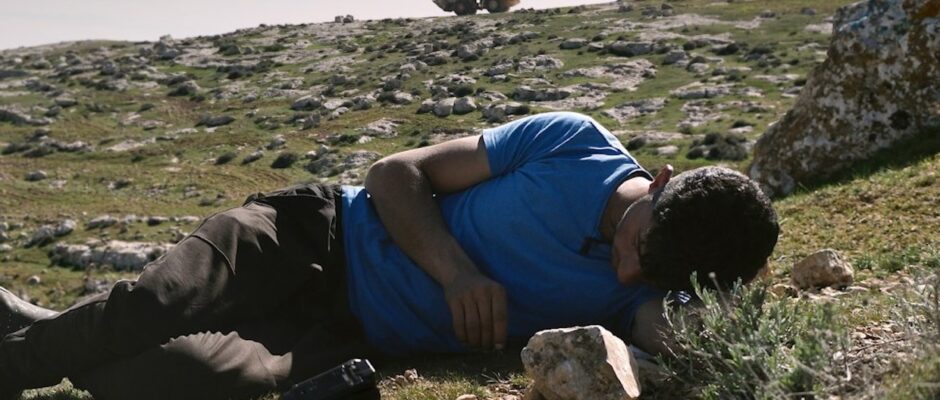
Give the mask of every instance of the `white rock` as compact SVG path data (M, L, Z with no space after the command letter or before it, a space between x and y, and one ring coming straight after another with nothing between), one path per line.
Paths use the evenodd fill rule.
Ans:
M433 112L436 116L441 117L446 117L450 115L453 111L454 106L456 102L456 98L451 97L438 101L434 106Z
M111 226L118 222L117 218L106 214L94 218L87 223L85 228L88 229L103 228Z
M853 282L854 272L850 264L842 258L838 252L832 249L824 249L810 255L793 266L791 273L791 279L794 286L803 289L826 287L848 287Z
M93 264L100 265L110 265L117 270L126 270L139 271L150 262L157 259L174 246L170 244L161 244L112 240L107 242L93 242L83 245L58 244L53 251L53 257L58 263L85 268Z
M453 113L457 115L461 115L469 113L474 111L478 108L472 98L468 97L461 97L456 100L453 107Z
M48 178L48 173L42 170L35 170L37 171L32 171L28 173L25 177L25 180L31 182L42 180Z
M639 397L641 392L637 364L624 342L605 329L599 326L588 326L541 331L531 338L520 354L527 374L533 379L533 388L549 400L614 400L635 399Z

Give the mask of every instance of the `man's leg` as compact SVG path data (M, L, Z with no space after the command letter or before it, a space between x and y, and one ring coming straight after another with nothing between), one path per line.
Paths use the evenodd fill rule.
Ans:
M292 385L352 358L363 358L369 355L368 349L355 334L340 335L323 326L302 330L291 324L263 322L229 333L201 333L175 338L166 344L146 351L136 356L103 366L89 373L71 378L75 385L92 393L96 400L157 399L243 399L252 398L274 391L284 391Z
M204 331L229 331L240 321L254 319L281 305L291 294L341 267L315 263L329 257L336 224L333 200L306 196L303 200L302 220L292 211L280 212L271 206L254 203L214 215L168 253L148 266L136 281L117 282L107 297L102 296L74 307L53 318L39 321L28 328L7 336L0 343L0 388L18 387L25 388L56 384L64 376L80 375L97 367L163 344L173 337Z

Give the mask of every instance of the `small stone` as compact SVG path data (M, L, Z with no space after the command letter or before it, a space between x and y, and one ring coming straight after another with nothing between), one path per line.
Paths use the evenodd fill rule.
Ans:
M655 150L658 156L667 157L672 157L678 154L679 150L679 147L675 145L669 145L665 146L659 147Z
M639 397L641 392L637 364L624 342L602 327L598 326L589 326L547 330L539 332L531 338L520 355L527 374L533 379L533 389L549 399L590 400L614 400L635 399Z
M457 99L452 97L438 101L434 106L433 112L436 116L441 117L447 117L452 113Z
M32 275L27 278L26 284L31 285L37 285L41 283L41 278L37 275Z
M55 237L59 237L67 235L73 231L77 225L75 221L70 219L65 220L61 221L54 227L53 234Z
M227 125L236 120L235 118L227 115L203 115L197 124L197 126L217 127Z
M191 80L188 80L181 83L167 95L171 96L190 96L198 94L201 89L199 85L195 81Z
M117 218L110 215L101 215L91 220L86 224L85 229L105 228L114 225L118 222Z
M269 142L270 143L266 146L268 150L276 150L284 147L287 142L286 138L282 135L277 135Z
M264 156L264 152L260 150L255 151L249 154L242 160L242 164L249 164L254 162L260 159Z
M41 180L48 178L48 173L42 170L38 170L34 171L28 172L24 179L29 182L33 182Z
M291 109L298 111L308 111L316 109L322 106L322 102L320 99L313 96L304 96L293 101L291 105Z
M770 292L779 297L796 297L798 294L798 290L794 286L787 284L775 284L769 288Z
M669 65L676 64L680 62L689 58L689 56L687 52L683 50L672 50L664 56L663 63L665 65Z
M648 54L653 52L654 46L653 42L635 42L617 41L608 46L608 50L613 54L626 57L631 57Z
M477 107L472 98L468 97L461 97L455 101L453 108L453 113L457 115L463 115L477 110Z
M149 216L146 221L147 226L154 226L162 224L168 221L168 217L158 216Z
M54 100L55 104L63 108L68 108L77 105L78 103L75 99L67 97L59 97Z
M582 38L571 38L573 39L568 39L564 41L559 45L560 49L570 50L574 49L578 49L585 46L590 42L586 39Z
M454 400L478 400L478 398L476 395L470 394L464 394L459 396Z
M793 266L791 273L791 278L793 285L801 289L807 289L827 287L843 288L852 284L854 276L854 272L850 264L836 251L832 249L824 249L810 255Z

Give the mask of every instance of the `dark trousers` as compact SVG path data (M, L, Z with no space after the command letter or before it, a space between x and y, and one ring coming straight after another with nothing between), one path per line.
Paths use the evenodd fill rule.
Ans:
M191 234L161 258L149 264L135 281L120 281L107 293L92 297L51 318L4 337L0 345L0 386L26 388L49 386L66 377L98 399L209 399L246 398L284 388L348 359L372 355L360 327L348 309L342 241L340 195L336 186L303 185L249 197L243 206L211 215Z

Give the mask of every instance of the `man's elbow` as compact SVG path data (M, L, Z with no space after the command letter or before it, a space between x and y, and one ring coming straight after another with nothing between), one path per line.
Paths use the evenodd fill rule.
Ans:
M411 176L415 174L416 167L404 160L390 156L379 160L370 167L363 182L366 189L373 197L380 196L396 186L406 184Z

